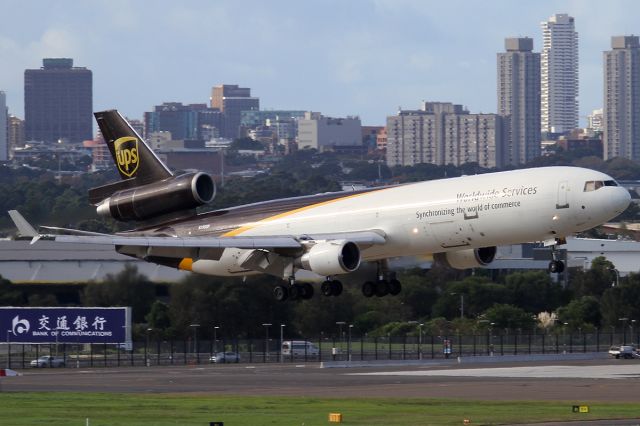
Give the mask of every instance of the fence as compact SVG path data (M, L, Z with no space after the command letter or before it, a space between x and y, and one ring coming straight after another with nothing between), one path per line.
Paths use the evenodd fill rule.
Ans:
M628 342L628 337L635 342L640 341L638 334L632 336L613 333L519 334L437 335L368 337L364 336L333 338L322 337L308 340L317 348L317 355L309 353L290 355L282 355L280 339L267 338L245 339L190 340L168 341L151 339L133 342L131 346L107 344L56 344L37 345L0 343L0 367L23 369L32 367L31 361L43 356L53 356L62 359L66 368L108 367L203 364L211 362L211 357L219 352L234 352L240 358L231 362L254 363L341 361L400 360L413 360L458 357L515 355L522 354L550 354L607 351L611 345Z

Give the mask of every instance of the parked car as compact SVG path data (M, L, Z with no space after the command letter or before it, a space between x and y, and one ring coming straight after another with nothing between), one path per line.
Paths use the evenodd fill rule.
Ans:
M611 346L608 352L611 356L617 359L621 358L628 359L635 358L639 357L638 353L635 347L631 345L622 345L618 346Z
M240 355L235 352L219 352L210 357L210 363L236 363L240 362Z
M33 367L39 367L37 368L46 367L64 367L65 363L64 359L60 357L48 356L42 356L37 359L31 361L30 364Z

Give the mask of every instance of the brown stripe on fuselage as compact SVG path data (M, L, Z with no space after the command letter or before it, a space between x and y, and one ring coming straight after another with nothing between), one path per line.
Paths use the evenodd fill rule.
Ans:
M273 200L244 205L200 214L191 218L173 221L145 229L138 229L136 233L147 235L159 234L179 236L209 236L216 237L237 235L249 229L259 222L274 220L307 209L380 190L390 188L389 186L354 191L329 193Z

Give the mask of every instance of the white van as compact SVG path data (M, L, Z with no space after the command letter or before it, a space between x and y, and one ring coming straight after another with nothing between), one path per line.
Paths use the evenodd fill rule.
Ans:
M319 348L312 343L308 341L282 341L282 355L288 356L292 355L297 356L319 356Z

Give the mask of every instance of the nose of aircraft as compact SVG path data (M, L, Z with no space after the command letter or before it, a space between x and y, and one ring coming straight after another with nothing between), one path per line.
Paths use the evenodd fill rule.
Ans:
M614 196L612 197L611 202L612 208L613 206L617 213L622 213L629 205L631 201L631 197L629 191L622 187L618 187L616 192Z

